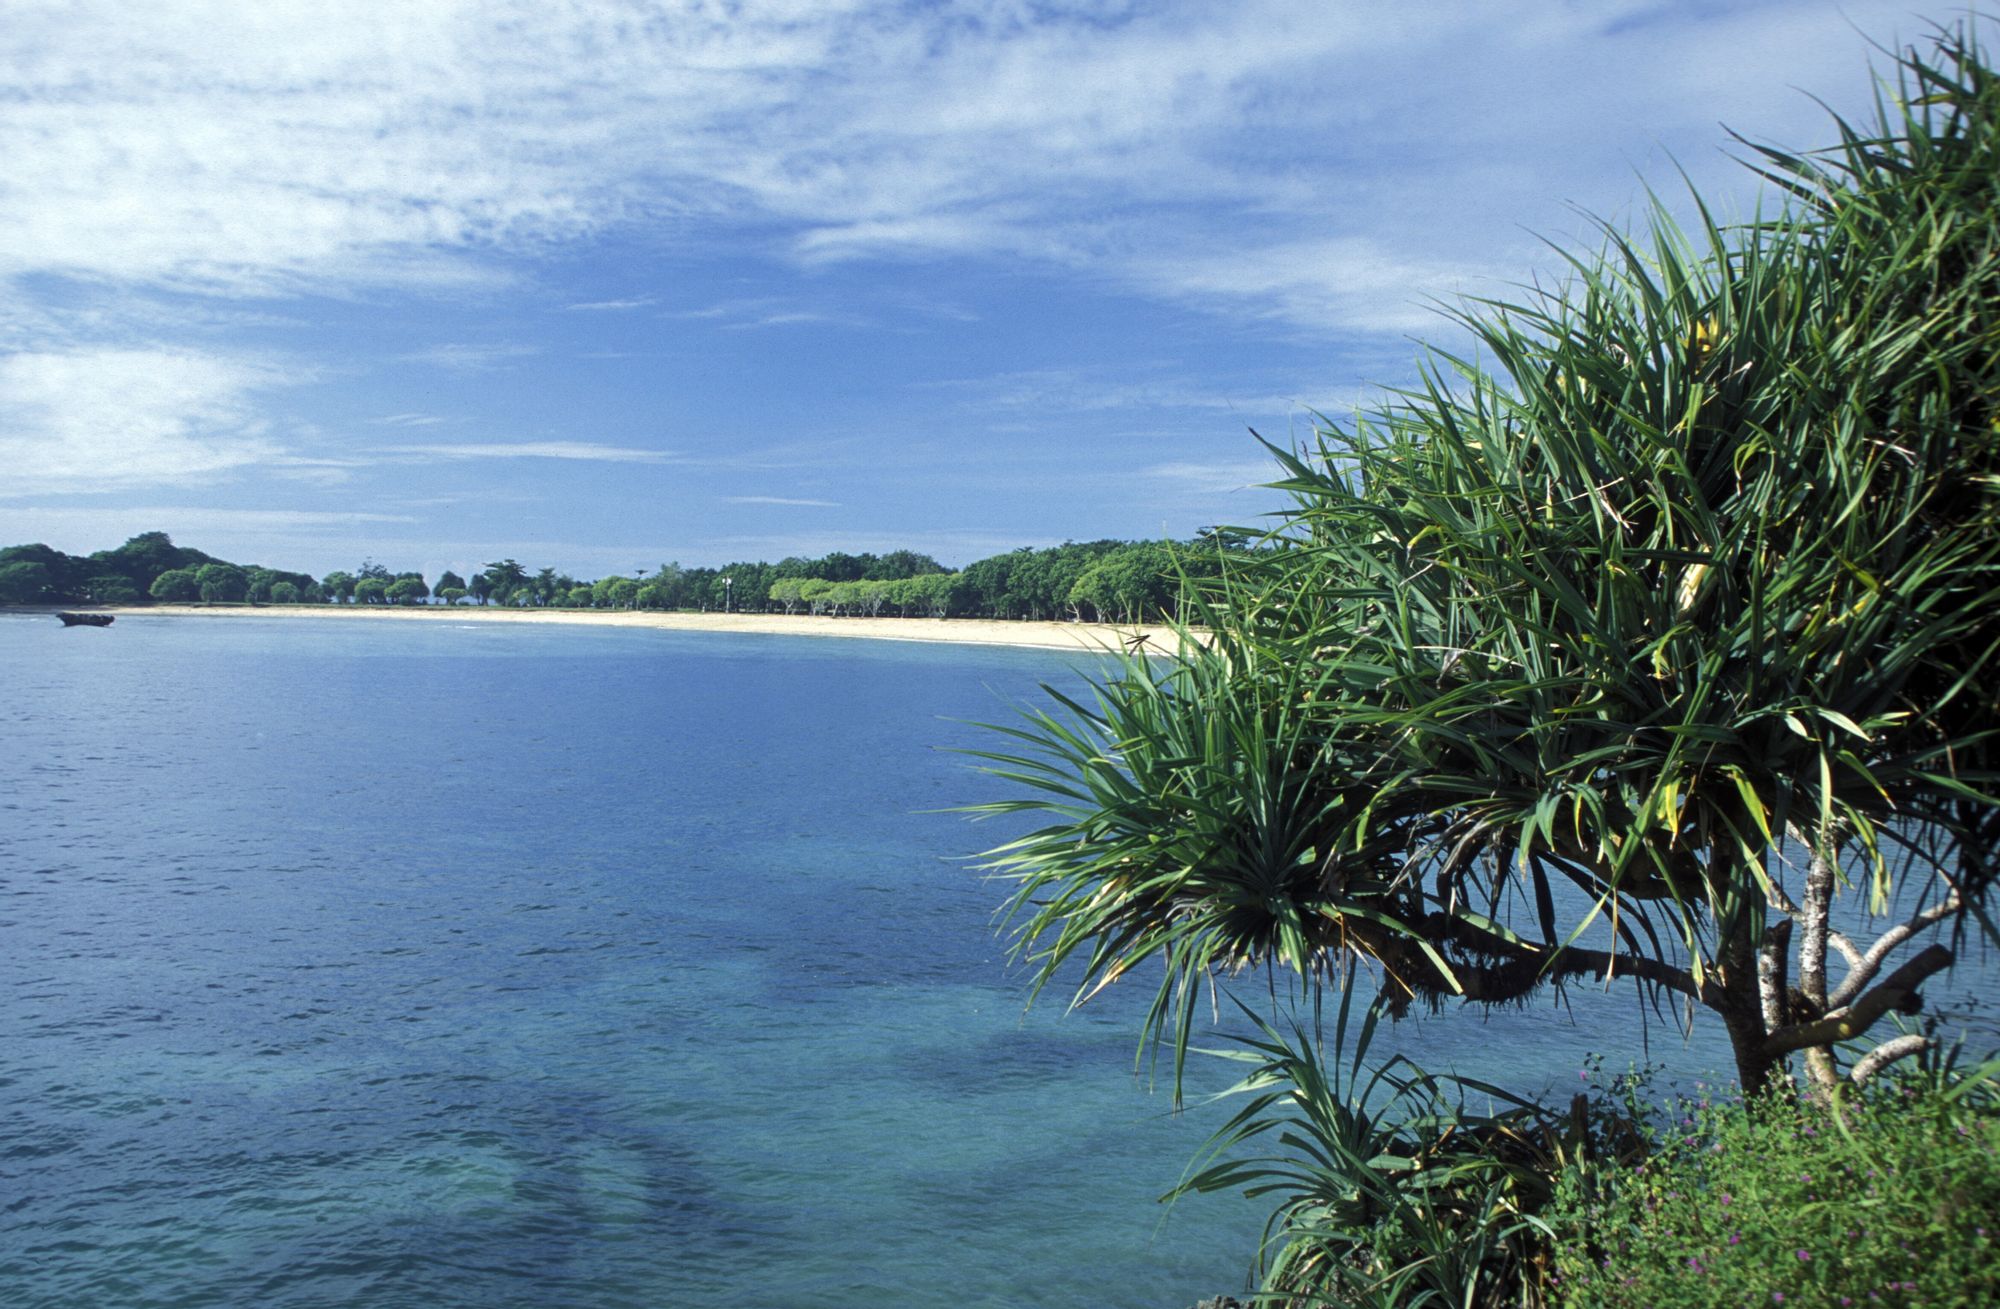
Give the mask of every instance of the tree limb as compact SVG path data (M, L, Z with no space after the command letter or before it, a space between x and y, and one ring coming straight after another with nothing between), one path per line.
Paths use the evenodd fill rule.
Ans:
M1690 997L1714 1008L1719 1002L1722 990L1711 978L1698 984L1691 972L1656 958L1613 951L1506 939L1460 918L1452 917L1445 933L1456 945L1508 963L1484 966L1457 960L1453 968L1469 999L1512 999L1543 983L1591 974L1603 977L1629 976Z
M1786 917L1767 928L1759 954L1757 972L1763 1020L1768 1031L1782 1027L1786 1021L1787 968L1794 920Z
M1822 848L1814 848L1806 875L1799 955L1798 979L1801 992L1814 1006L1824 1009L1828 1003L1826 964L1831 903L1835 880L1834 862Z
M1770 1033L1765 1046L1774 1057L1813 1047L1825 1047L1861 1035L1888 1011L1905 1006L1925 980L1954 963L1954 954L1942 944L1933 944L1905 963L1856 1002L1817 1021L1789 1026Z
M1803 923L1805 916L1804 911L1786 895L1779 885L1772 882L1767 900L1769 904L1794 922ZM1827 934L1828 943L1838 950L1850 967L1860 965L1863 956L1862 952L1849 937L1839 931L1829 930Z
M1848 1076L1851 1086L1862 1086L1889 1065L1930 1048L1935 1044L1928 1036L1911 1033L1898 1036L1880 1044L1855 1063Z
M1885 931L1859 959L1853 961L1851 970L1827 1001L1831 1007L1838 1008L1847 1005L1874 977L1889 954L1919 932L1956 914L1963 905L1959 895L1955 890L1940 903L1915 915L1909 921Z

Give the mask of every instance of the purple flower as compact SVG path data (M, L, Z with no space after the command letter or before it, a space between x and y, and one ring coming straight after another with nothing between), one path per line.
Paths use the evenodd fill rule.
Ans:
M1810 1262L1811 1256L1807 1250L1801 1248L1795 1251L1795 1255L1800 1262Z
M1740 1232L1732 1232L1728 1239L1728 1244L1732 1246L1740 1244L1741 1239Z

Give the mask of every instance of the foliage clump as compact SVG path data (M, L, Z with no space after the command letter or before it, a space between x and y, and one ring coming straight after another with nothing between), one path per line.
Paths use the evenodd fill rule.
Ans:
M1987 1071L1964 1078L1912 1075L1885 1079L1832 1108L1775 1091L1747 1102L1738 1096L1687 1101L1659 1116L1655 1154L1631 1171L1576 1170L1544 1217L1554 1235L1554 1284L1560 1303L1618 1309L1706 1309L1714 1305L1970 1306L2000 1303L2000 1095Z

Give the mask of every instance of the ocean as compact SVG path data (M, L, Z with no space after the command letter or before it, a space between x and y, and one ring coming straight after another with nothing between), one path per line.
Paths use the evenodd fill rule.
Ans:
M102 631L14 615L0 619L0 1293L8 1306L380 1306L1180 1306L1241 1288L1265 1212L1236 1196L1157 1204L1225 1110L1197 1105L1178 1117L1133 1063L1145 983L1120 986L1074 1013L1053 997L1028 1010L992 917L1005 894L966 857L1009 834L946 810L1000 794L960 753L1045 683L1079 689L1091 661L1047 651L621 629L130 616ZM1690 1077L1727 1063L1714 1041L1689 1046L1656 1016L1642 1054L1638 1003L1624 990L1530 1009L1409 1021L1383 1036L1429 1065L1570 1093L1590 1052L1661 1061ZM1225 1081L1196 1060L1197 1091Z

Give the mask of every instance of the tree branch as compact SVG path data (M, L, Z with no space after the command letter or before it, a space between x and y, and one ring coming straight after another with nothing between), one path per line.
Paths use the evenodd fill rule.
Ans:
M1783 888L1773 881L1767 901L1770 905L1795 923L1804 923L1805 912L1783 892ZM1839 931L1829 930L1827 934L1828 943L1838 950L1850 967L1857 966L1862 962L1862 952L1849 937Z
M1826 964L1831 903L1835 880L1834 862L1822 848L1814 848L1806 875L1799 955L1798 979L1800 991L1814 1006L1824 1009L1828 1003Z
M1475 1000L1512 999L1543 983L1588 974L1604 977L1629 976L1690 997L1715 1008L1722 991L1712 979L1698 984L1691 972L1655 958L1611 951L1506 939L1460 918L1451 918L1447 932L1457 946L1508 962L1484 967L1455 961L1454 972L1464 987L1466 998Z
M1759 954L1757 972L1763 1020L1767 1031L1776 1030L1786 1024L1787 970L1794 920L1786 917L1767 928Z
M1828 1000L1830 1006L1836 1008L1846 1005L1872 980L1889 954L1919 932L1956 914L1963 904L1955 889L1946 899L1882 934L1853 965L1849 973Z
M1713 1007L1718 1001L1722 991L1712 981L1696 982L1692 973L1650 957L1616 953L1611 951L1570 947L1560 950L1548 969L1549 976L1573 976L1592 972L1601 977L1632 976L1688 996Z
M1898 1036L1882 1043L1858 1060L1850 1071L1848 1079L1851 1085L1859 1088L1888 1066L1932 1047L1934 1042L1927 1036L1912 1033Z
M1817 1021L1789 1026L1769 1034L1765 1047L1774 1057L1813 1047L1825 1047L1861 1035L1888 1011L1905 1006L1925 980L1954 963L1954 954L1943 945L1933 944L1904 964L1847 1009L1837 1010Z

